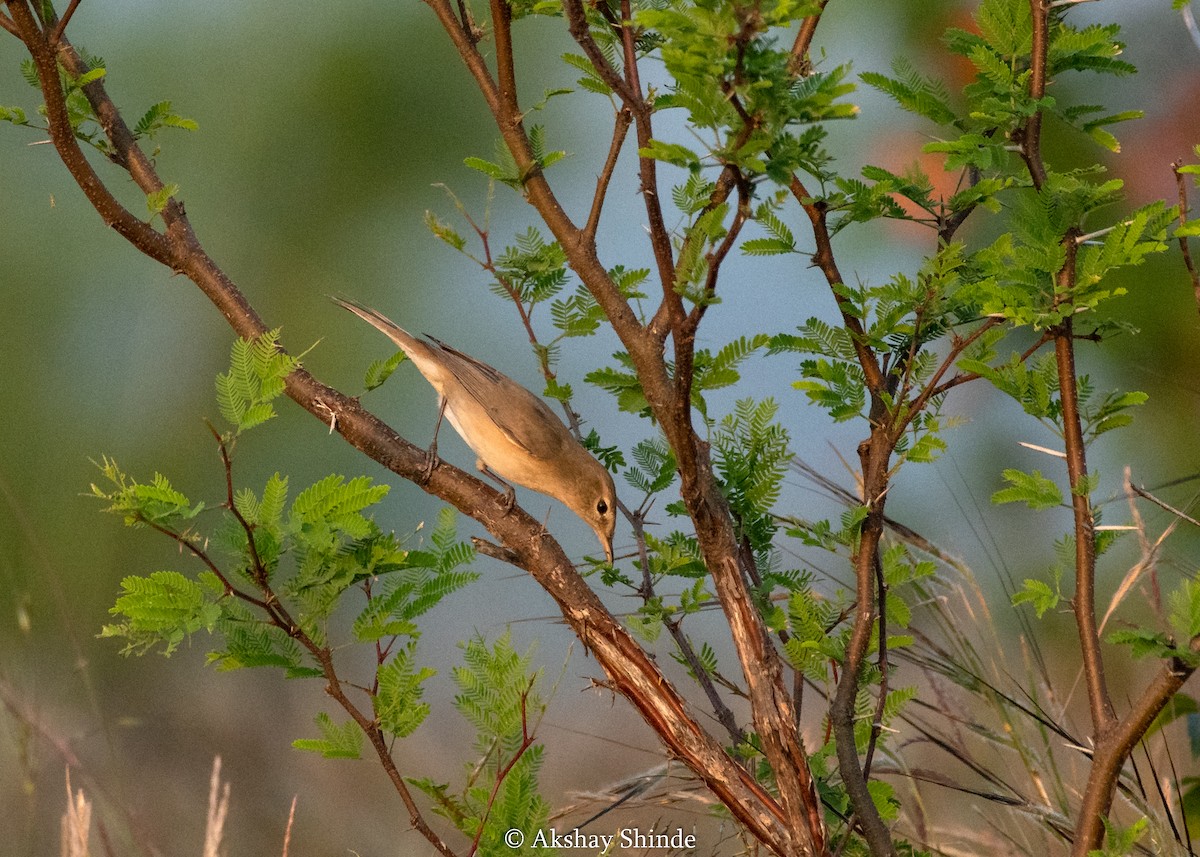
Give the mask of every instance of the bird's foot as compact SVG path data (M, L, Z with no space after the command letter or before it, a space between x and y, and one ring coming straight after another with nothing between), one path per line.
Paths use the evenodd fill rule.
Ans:
M431 477L434 470L440 463L440 459L437 454L436 442L426 452L424 465L421 472L419 484L423 486L427 483Z

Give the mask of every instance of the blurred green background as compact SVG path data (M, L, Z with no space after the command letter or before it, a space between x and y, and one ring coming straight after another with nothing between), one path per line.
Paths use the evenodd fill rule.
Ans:
M85 495L103 454L142 478L161 471L194 499L219 498L222 473L203 418L217 418L212 379L227 363L230 329L194 287L141 257L101 222L36 132L0 126L0 350L6 377L0 435L0 700L0 841L11 855L55 853L68 760L74 783L99 800L115 841L130 835L159 854L199 850L211 757L220 753L233 790L229 854L278 853L289 803L299 795L293 853L423 854L381 772L369 763L334 763L289 749L292 739L316 734L311 718L325 703L318 683L289 683L263 671L218 675L203 668L205 641L197 638L171 661L121 658L114 643L95 639L124 574L189 567L168 542L122 526ZM108 61L108 90L131 121L160 99L200 124L198 133L165 133L158 162L163 179L177 183L202 242L294 352L316 345L304 361L321 378L354 394L367 363L390 352L381 337L327 302L326 293L344 292L469 351L536 388L537 372L514 311L489 293L483 273L431 237L421 224L426 208L453 220L444 182L479 216L487 199L485 180L462 165L468 155L491 156L494 136L481 100L426 6L409 2L89 2L70 24L74 42ZM455 642L479 631L494 638L511 622L520 649L536 642L549 679L562 678L541 736L551 746L545 778L553 802L656 763L656 744L622 702L579 692L599 669L576 650L538 587L501 566L481 563L487 580L434 617L421 646L444 666L432 695L444 712ZM1083 350L1084 367L1103 382L1150 392L1134 429L1102 442L1095 455L1109 491L1117 491L1124 463L1148 486L1197 472L1197 310L1176 251L1128 276L1120 313L1145 331L1110 347ZM1054 466L1015 442L1050 443L1012 405L980 387L956 392L950 407L974 420L949 436L952 451L939 465L905 472L888 512L966 558L984 580L1039 574L1058 531L1015 511L985 509L1003 466ZM1142 107L1148 118L1117 130L1126 148L1108 161L1137 202L1175 194L1169 166L1199 141L1200 56L1167 2L1090 3L1083 16L1121 16L1137 78L1106 83L1102 97L1114 111ZM950 2L834 1L818 39L830 64L852 59L856 71L885 70L893 56L922 49L917 66L960 84L961 69L933 51L946 24L966 25L965 7ZM745 331L785 329L831 309L828 293L801 261L738 260L726 270L726 301L712 312L704 344L712 348ZM252 487L278 469L300 487L331 473L387 475L285 401L280 419L250 435L239 450L238 476ZM544 114L552 145L572 154L551 176L573 212L584 211L610 132L603 100L558 98ZM850 459L861 428L830 425L789 388L793 365L763 358L728 397L776 394L804 459L846 483L829 441ZM862 118L833 129L836 149L850 164L871 161L895 169L916 161L929 128L911 124L874 92L861 90ZM574 383L584 416L627 447L647 430L580 379L618 346L601 336L564 355L562 378ZM454 716L436 716L399 752L409 773L454 778L471 757L469 731ZM840 245L843 270L868 280L914 264L928 237L900 228L848 236ZM434 424L433 394L415 372L405 370L366 402L416 443L425 444ZM576 77L557 57L569 48L552 22L533 22L519 34L526 98ZM608 264L644 265L637 184L626 177L615 185L603 229ZM438 508L413 486L398 484L381 512L383 526L411 533ZM40 100L19 75L20 45L0 33L0 103L33 109ZM534 222L529 207L501 188L491 214L494 250ZM587 529L556 507L549 523L576 553L595 550ZM784 509L813 517L839 514L795 480ZM1168 552L1166 568L1192 574L1196 541L1187 535ZM135 212L141 197L115 169L98 166ZM471 454L445 433L442 456L469 466ZM1185 506L1193 489L1186 484L1164 495ZM1124 571L1117 563L1101 583L1108 593ZM521 495L536 515L549 503Z

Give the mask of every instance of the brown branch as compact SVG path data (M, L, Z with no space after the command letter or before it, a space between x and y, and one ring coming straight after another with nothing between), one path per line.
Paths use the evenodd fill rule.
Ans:
M1073 606L1080 643L1094 739L1101 742L1116 722L1116 715L1108 693L1096 619L1095 596L1095 569L1096 565L1094 516L1086 487L1088 474L1079 403L1074 347L1072 294L1075 286L1078 228L1072 228L1063 236L1064 262L1054 278L1054 305L1063 308L1066 317L1053 331L1056 364L1074 522L1076 587ZM1043 0L1030 0L1033 32L1031 55L1030 95L1035 101L1044 97L1046 84L1048 32L1048 9ZM1040 192L1047 175L1041 154L1041 110L1032 115L1025 126L1021 149L1035 187Z
M20 38L20 32L13 20L2 12L0 12L0 27L11 34Z
M564 0L563 9L570 35L583 50L587 58L607 86L614 91L625 105L636 112L640 109L646 109L639 93L631 88L627 79L620 74L608 60L590 32L586 14L581 0Z
M457 857L456 853L426 822L403 776L397 767L388 747L386 738L374 716L368 716L347 697L337 676L331 653L328 648L320 648L316 655L326 681L326 693L338 703L350 716L367 737L391 783L408 812L410 824L444 857Z
M260 609L271 624L304 647L321 667L326 683L326 691L354 720L371 742L383 768L409 813L409 821L437 851L446 857L455 857L455 852L429 827L393 759L377 720L367 716L347 697L342 689L343 683L337 674L331 650L326 646L318 645L290 615L271 587L256 547L252 525L241 515L234 502L231 460L224 440L217 436L226 480L226 503L247 536L253 575L264 598L260 599L238 590L207 554L183 535L152 521L142 519L147 525L171 538L194 555L223 583L226 593Z
M684 322L681 330L677 335L682 339L693 339L706 311L716 296L717 282L722 264L733 248L744 226L751 216L751 191L750 184L736 167L727 166L725 174L729 174L732 185L738 189L738 206L733 220L720 245L707 256L707 268L703 299L697 301ZM711 200L704 210L709 210L724 201L728 194L727 190L715 205Z
M930 394L925 398L936 397L959 385L975 380L981 377L976 373L967 372L958 374L937 386L927 385ZM1025 362L1045 344L1054 338L1052 332L1047 331L1043 333L1041 337L1024 351L1019 358L1019 362Z
M1182 658L1172 658L1166 663L1120 722L1115 724L1110 732L1097 742L1082 801L1071 851L1072 857L1086 857L1092 851L1101 847L1104 835L1104 820L1110 809L1121 770L1132 751L1160 712L1197 668ZM1193 656L1200 653L1200 637L1193 637L1187 645Z
M271 614L270 606L266 602L240 590L234 585L215 562L208 556L207 552L198 547L187 537L186 533L180 533L154 521L138 516L141 523L175 541L181 548L185 549L208 568L220 581L224 588L225 594L236 598L261 609L269 615Z
M1200 527L1200 521L1194 518L1166 503L1144 489L1129 483L1128 487L1135 494L1151 502L1174 515L1178 518L1195 526Z
M1115 725L1116 717L1107 687L1096 619L1095 594L1095 569L1096 563L1094 517L1086 487L1088 475L1085 447L1080 416L1073 341L1071 336L1072 320L1069 316L1057 329L1055 335L1055 351L1067 463L1074 521L1076 586L1073 604L1080 641L1094 737L1101 738ZM1062 275L1073 275L1074 263L1073 255L1068 248L1068 259Z
M631 112L635 125L638 148L646 148L653 139L652 108L643 97L637 68L631 7L628 0L622 2L621 37L625 66L623 78L609 63L591 35L581 0L564 0L563 7L570 33L606 84L617 93L624 107ZM647 214L652 249L663 295L663 305L650 327L659 342L664 341L670 326L662 323L663 317L672 323L683 315L682 299L674 292L674 256L658 192L657 163L653 158L639 156L640 189Z
M477 48L477 41L468 29L469 25L460 21L447 0L425 0L426 4L433 11L454 45L461 58L474 79L490 110L497 117L500 111L498 87L484 58Z
M70 0L68 7L50 35L49 41L51 45L57 45L64 32L66 27L80 4L81 0Z
M71 126L61 85L55 49L48 42L38 23L23 0L6 0L13 21L35 64L45 101L48 126L52 142L65 166L105 223L156 260L169 266L172 262L170 246L166 237L125 209L103 183L82 151ZM64 66L77 77L87 70L73 49L64 39L61 46L61 54ZM133 168L142 164L135 159L130 165L130 173L144 192L151 193L162 189L162 183L146 182L146 172ZM103 84L96 80L85 88L90 99L95 92L103 96ZM109 134L108 113L96 112L101 125ZM126 144L136 147L131 133ZM121 147L114 140L114 146L120 151Z
M681 412L687 417L686 433L692 433L691 414L691 396L693 391L695 342L698 329L709 305L715 300L720 267L732 249L750 215L750 186L733 166L729 166L723 174L733 176L739 192L739 205L729 229L718 247L706 255L707 269L703 295L698 297L692 309L675 327L673 334L675 361L674 383L675 387L675 399ZM704 211L717 207L718 192L722 202L729 192L718 189ZM698 229L688 236L687 243L697 239ZM686 249L680 255L681 262L688 255Z
M953 214L949 217L944 217L945 207L944 202L939 208L939 212L937 216L938 226L938 238L939 246L949 245L958 231L978 206L978 203L973 203ZM967 187L972 188L978 184L982 176L980 169L975 166L971 166L965 172L967 179ZM992 136L991 131L985 136Z
M597 180L597 186L590 211L581 236L582 240L589 244L595 244L601 214L620 153L633 120L632 112L626 106L617 110L611 144L601 172Z
M495 60L500 101L510 122L519 123L520 112L516 81L511 28L512 22L512 10L508 0L490 0L495 50ZM520 164L524 176L526 165Z
M811 72L812 66L809 54L812 40L828 0L818 0L819 11L806 17L802 21L791 49L787 68L790 74L795 77L805 76Z
M1187 236L1179 235L1178 240L1185 267L1193 285L1194 297L1200 311L1200 274L1192 258ZM1184 175L1180 172L1181 162L1173 162L1172 169L1177 184L1179 204L1179 221L1181 226L1185 225L1189 208L1187 196L1186 182Z
M1047 80L1047 54L1049 29L1047 0L1030 0L1032 23L1032 40L1029 91L1030 98L1036 101L1044 99ZM1040 191L1046 180L1047 175L1041 153L1042 110L1037 110L1030 117L1021 130L1017 140L1023 158L1030 173L1034 188Z
M875 571L878 611L878 668L880 672L880 682L874 716L871 725L871 731L862 765L863 777L869 780L874 755L883 724L883 720L889 689L889 668L887 633L887 595L888 589L883 570L882 563L876 553Z
M853 558L856 583L856 601L851 634L834 697L830 707L830 720L835 737L839 771L866 841L874 857L897 857L890 834L873 802L855 743L855 707L861 674L876 617L876 569L884 522L884 511L888 481L888 462L895 443L882 423L873 421L870 438L859 445L859 453L863 482L862 504L869 510L863 523L857 551Z
M641 328L636 315L615 286L598 257L594 242L584 240L582 233L565 212L536 163L519 113L505 104L485 60L472 40L464 33L448 0L424 0L437 17L478 86L506 145L524 179L523 189L526 199L537 211L552 233L566 251L572 267L603 309L631 354L652 352L649 343L638 343Z
M529 176L524 187L526 196L564 247L571 265L604 310L633 361L653 412L664 428L682 475L682 493L697 531L704 556L739 649L739 660L748 680L755 725L776 776L783 808L782 816L751 779L748 783L725 755L701 757L713 743L707 734L692 735L674 713L664 718L658 689L615 681L619 691L628 696L649 723L757 836L775 851L793 848L820 853L825 849L822 812L807 765L807 756L793 727L792 706L782 675L782 663L769 639L738 570L736 546L727 505L714 476L707 450L691 428L689 401L680 402L661 355L665 329L646 336L626 300L619 294L597 256L594 244L585 241L563 211L540 173L528 169L531 159L524 133L496 97L488 97L489 106L522 174ZM665 300L682 314L682 305L674 290L669 237L662 226L653 161L642 158L640 167ZM491 79L476 51L453 25L446 28L482 87ZM565 0L564 7L572 33L588 52L592 44L579 0ZM627 103L633 112L640 146L647 145L651 134L648 105L636 99ZM580 638L595 651L590 614L584 613L572 624ZM569 620L571 608L595 599L584 586L576 599L559 602ZM427 0L440 18L452 25L454 16L443 12L444 0ZM633 647L627 657L644 655L621 631L622 644Z
M793 176L789 185L789 189L810 220L817 249L812 258L813 264L821 270L831 288L845 327L850 333L856 356L863 370L867 386L874 396L886 388L886 379L876 356L865 343L865 332L858 318L853 315L854 309L847 298L837 290L845 283L835 261L827 220L828 209L825 203L812 197L798 176Z

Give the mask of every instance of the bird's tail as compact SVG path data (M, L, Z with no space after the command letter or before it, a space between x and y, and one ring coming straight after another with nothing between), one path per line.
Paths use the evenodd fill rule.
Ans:
M414 349L420 349L421 343L405 330L376 310L348 297L330 295L330 300L358 316L386 335L412 358Z

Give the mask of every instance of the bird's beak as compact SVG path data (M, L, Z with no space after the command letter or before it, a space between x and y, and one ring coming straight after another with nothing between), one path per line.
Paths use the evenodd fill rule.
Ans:
M601 537L601 543L604 550L607 562L610 567L613 563L613 550L611 540Z

